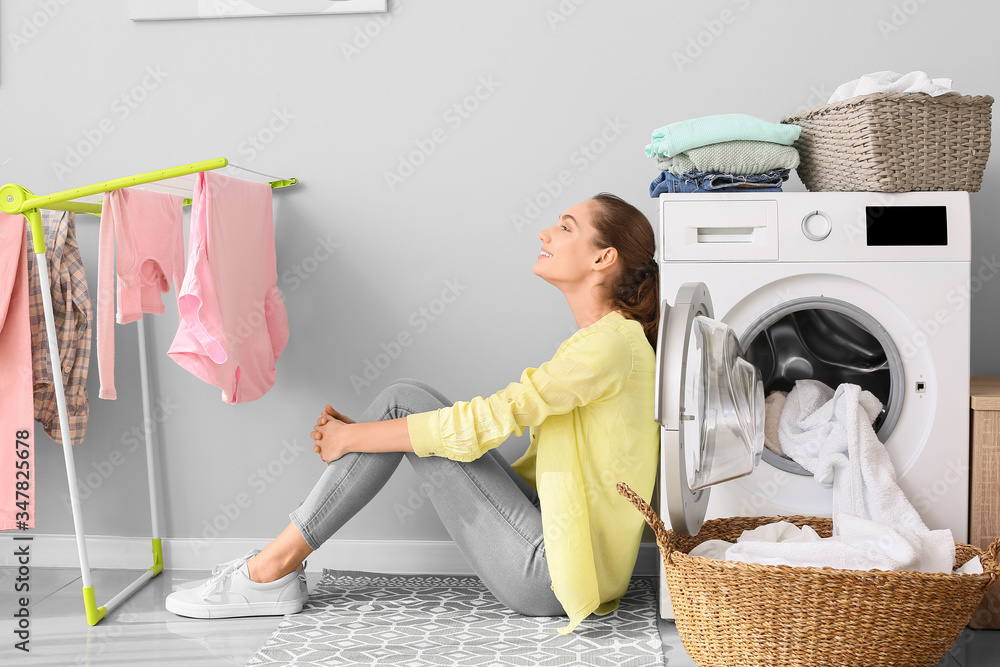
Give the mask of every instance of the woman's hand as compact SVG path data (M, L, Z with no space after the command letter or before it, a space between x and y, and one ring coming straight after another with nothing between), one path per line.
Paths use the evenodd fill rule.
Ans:
M324 414L334 418L340 421L345 423L350 424L356 423L356 421L338 412L334 409L328 404L325 407L321 416Z
M314 452L319 453L320 459L328 464L340 458L350 451L347 441L346 434L347 425L356 423L354 421L333 409L330 405L326 405L317 421L316 426L310 436L314 441Z

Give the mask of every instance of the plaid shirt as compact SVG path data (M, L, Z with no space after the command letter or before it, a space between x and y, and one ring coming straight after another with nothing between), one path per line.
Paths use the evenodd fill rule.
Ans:
M91 347L92 310L84 268L75 236L75 213L59 211L42 211L54 319L64 384L71 441L75 445L82 441L86 430L89 408L86 386ZM43 425L46 432L55 442L62 442L44 315L42 294L33 250L29 243L28 256L29 284L29 316L31 328L35 419Z

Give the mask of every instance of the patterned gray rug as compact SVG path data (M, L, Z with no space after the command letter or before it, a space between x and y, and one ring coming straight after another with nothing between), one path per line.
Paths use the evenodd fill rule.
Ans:
M313 666L397 665L401 667L430 667L511 665L526 666L565 666L578 665L620 667L664 666L662 644L657 630L655 589L651 577L634 577L616 612L603 616L590 615L572 633L561 635L555 630L567 623L566 617L531 617L515 614L499 602L476 576L441 576L387 575L353 571L325 570L302 612L286 616L272 636L247 662L248 666L278 665Z

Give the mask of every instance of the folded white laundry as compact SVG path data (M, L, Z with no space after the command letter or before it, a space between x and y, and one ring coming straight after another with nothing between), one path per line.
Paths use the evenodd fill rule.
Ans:
M875 396L853 384L841 384L835 391L823 383L813 380L798 380L788 396L779 421L778 437L785 454L813 474L818 483L833 490L833 517L846 513L905 531L924 532L928 529L897 483L895 470L884 445L877 438L872 423L882 409L881 404ZM834 534L839 534L839 524L834 521Z
M828 567L847 570L901 570L937 573L953 572L955 557L955 547L950 530L926 531L922 533L903 531L854 516L843 514L837 517L842 532L837 537L822 538L809 526L799 528L787 522L777 522L743 533L735 544L720 540L709 540L691 550L689 555L750 563L799 567Z
M948 78L932 78L924 71L913 71L904 75L893 71L881 71L867 74L859 78L842 84L837 88L829 99L828 104L838 102L848 98L880 92L926 93L932 96L940 95L951 91L952 80Z

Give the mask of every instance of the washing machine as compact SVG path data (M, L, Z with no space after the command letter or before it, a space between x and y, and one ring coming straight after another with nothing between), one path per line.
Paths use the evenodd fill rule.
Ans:
M774 390L790 391L798 379L817 379L832 387L848 381L872 392L884 406L873 425L894 466L899 485L930 529L950 528L956 541L968 540L970 292L970 214L968 192L830 193L662 194L659 200L660 292L663 306L657 350L656 419L662 426L658 498L661 518L677 531L695 535L704 519L731 516L831 515L833 495L798 464L763 448L763 399ZM672 618L662 562L660 566L661 617Z

